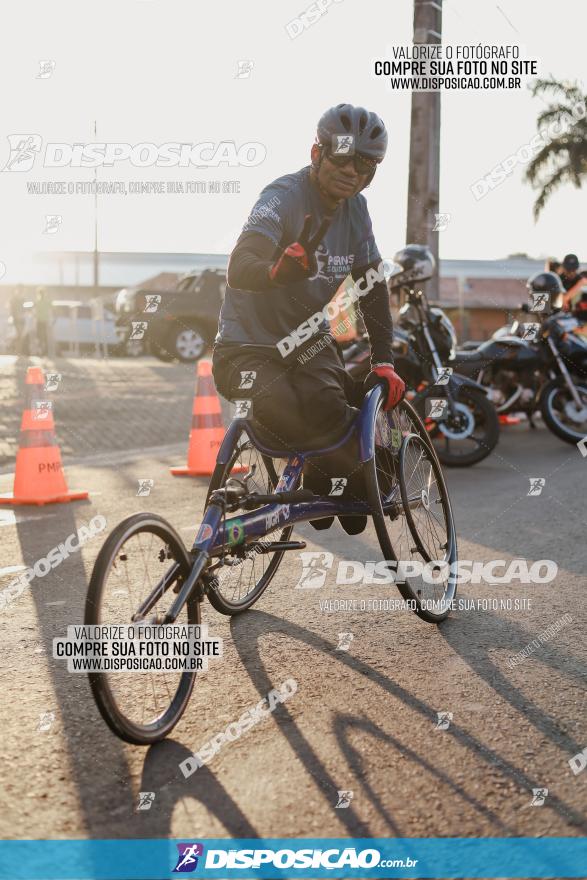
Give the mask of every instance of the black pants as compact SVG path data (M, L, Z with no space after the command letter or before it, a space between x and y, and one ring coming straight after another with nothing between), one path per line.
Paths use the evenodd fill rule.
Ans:
M222 396L232 401L242 399L251 401L250 415L259 438L269 446L294 452L323 448L334 444L344 436L355 419L362 400L362 386L354 381L345 370L337 344L329 336L322 336L300 348L286 358L282 358L278 350L227 343L216 345L213 352L212 369L217 389ZM336 453L311 458L304 469L304 484L318 494L330 494L334 477L346 476L348 481L344 494L345 498L364 497L363 483L358 468L358 446L355 431L350 438Z

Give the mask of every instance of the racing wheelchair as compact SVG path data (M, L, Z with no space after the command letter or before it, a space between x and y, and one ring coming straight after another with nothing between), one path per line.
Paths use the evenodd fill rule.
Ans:
M268 587L287 552L304 550L305 542L291 539L295 524L328 516L370 514L379 544L401 595L421 619L436 624L447 618L457 587L457 540L451 504L441 468L422 421L406 400L387 412L382 407L384 395L379 384L366 393L354 424L335 446L319 450L291 452L262 445L253 420L235 418L229 426L220 447L207 496L204 516L189 551L175 529L157 514L141 513L128 517L111 532L97 556L89 586L84 621L86 625L155 624L201 624L200 603L207 597L217 611L231 616L249 609ZM197 672L181 671L156 673L108 672L89 673L91 688L99 710L111 730L128 743L147 745L163 739L177 723L188 704ZM348 501L335 495L318 496L300 486L305 460L313 456L324 455L344 444L356 430L367 498ZM145 685L144 676L156 679Z

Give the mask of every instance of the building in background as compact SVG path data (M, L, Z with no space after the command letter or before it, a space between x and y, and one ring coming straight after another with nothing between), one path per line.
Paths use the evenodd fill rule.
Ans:
M113 303L116 294L123 288L139 287L150 290L168 289L186 272L205 268L226 269L229 256L216 254L133 253L99 253L99 288L93 286L94 256L92 252L54 252L37 255L19 278L12 278L8 273L0 286L0 346L4 338L11 300L17 284L21 284L21 294L26 299L33 299L36 286L43 284L50 300L90 300L97 294L107 303ZM437 296L429 290L429 297L448 312L456 327L460 340L488 338L494 330L503 325L527 298L525 283L529 276L543 268L544 261L518 257L497 261L463 260L440 260L440 289Z

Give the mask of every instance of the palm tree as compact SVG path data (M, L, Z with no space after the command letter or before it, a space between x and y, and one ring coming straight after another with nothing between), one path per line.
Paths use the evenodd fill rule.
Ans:
M577 188L581 188L582 181L587 175L587 139L586 96L577 83L561 82L551 79L537 79L532 88L533 96L548 94L553 100L537 119L537 128L543 136L544 145L530 163L523 178L540 192L533 206L534 219L538 218L547 201L554 191L563 183L571 183ZM557 134L549 134L550 126L558 123Z

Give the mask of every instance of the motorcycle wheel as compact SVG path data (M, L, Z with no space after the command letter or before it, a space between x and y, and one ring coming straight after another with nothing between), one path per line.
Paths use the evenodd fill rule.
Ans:
M472 430L456 430L449 420L429 423L429 419L424 419L431 440L441 463L449 467L466 467L474 465L486 458L497 445L499 437L499 421L495 408L484 393L475 388L463 387L460 392L456 401L458 411L464 418L473 422ZM430 386L422 396L418 395L414 403L420 415L424 418L425 412L425 398L438 396L436 391Z
M540 400L540 410L545 423L552 432L565 442L575 444L587 435L587 418L579 420L575 423L565 412L568 406L574 406L574 401L564 380L559 377L552 380L544 386ZM583 402L583 412L587 412L587 387L585 383L575 382L575 386Z

